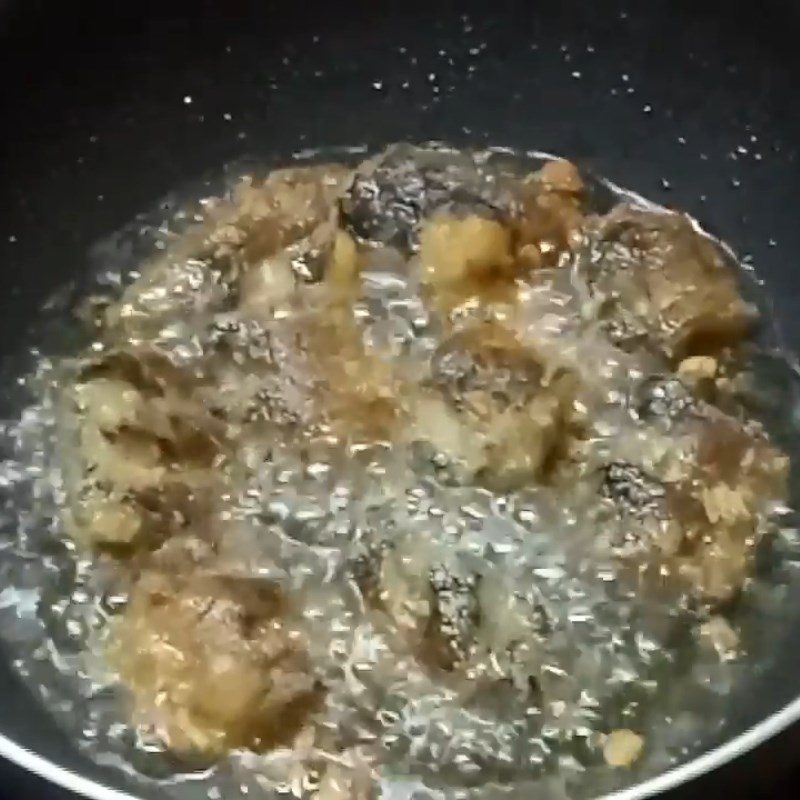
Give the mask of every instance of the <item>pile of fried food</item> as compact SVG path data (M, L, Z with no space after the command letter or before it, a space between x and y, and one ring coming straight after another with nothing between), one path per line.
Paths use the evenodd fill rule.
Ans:
M327 689L323 669L310 657L303 593L252 564L226 537L242 511L242 496L258 508L258 493L243 491L266 463L291 456L308 478L354 475L349 491L394 491L392 470L355 470L363 453L390 452L400 467L450 487L480 486L499 499L534 487L583 509L587 554L611 554L621 577L643 592L671 590L715 611L739 593L772 506L784 497L788 461L739 401L747 377L745 345L757 314L741 297L728 255L685 216L623 202L605 202L570 161L551 159L529 174L477 153L398 145L354 168L336 164L294 167L239 181L225 197L204 201L202 220L169 242L120 296L87 306L95 343L71 363L72 379L63 394L63 463L69 497L65 515L71 537L117 570L130 598L113 627L108 657L132 695L137 718L148 721L170 749L214 754L240 747L260 751L291 743L323 711ZM513 614L477 571L459 573L402 531L383 531L346 565L365 620L394 634L389 640L438 680L471 679L481 659L511 660L514 647L536 647L526 631L545 629L519 602ZM282 523L274 514L261 532L265 542Z

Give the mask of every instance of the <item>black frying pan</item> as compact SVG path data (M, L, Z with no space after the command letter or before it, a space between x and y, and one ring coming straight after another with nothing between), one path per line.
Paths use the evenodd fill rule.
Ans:
M0 263L3 291L0 309L0 351L12 352L45 296L83 268L89 246L152 205L169 190L244 154L275 161L305 147L443 139L459 145L503 144L562 153L651 198L686 209L742 253L750 254L767 283L787 341L800 342L800 225L798 219L800 117L795 99L799 76L800 5L772 0L754 4L681 2L507 2L413 3L210 0L121 3L88 1L0 0L0 126ZM753 678L752 691L731 709L730 720L707 754L654 783L632 788L629 798L666 788L686 797L724 791L764 795L799 758L793 720L800 716L800 629L777 648L770 668ZM0 659L0 755L98 799L109 800L132 788L120 774L91 765L72 749ZM19 772L0 767L0 797L60 796L58 790L19 784Z

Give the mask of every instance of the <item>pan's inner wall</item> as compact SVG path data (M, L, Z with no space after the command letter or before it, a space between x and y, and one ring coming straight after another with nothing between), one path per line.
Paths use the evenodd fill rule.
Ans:
M121 8L95 2L0 3L0 51L5 78L1 90L0 258L5 290L0 326L0 350L13 353L44 298L84 267L90 247L172 189L225 162L249 153L261 159L280 159L306 147L438 138L461 144L502 144L556 151L578 159L623 185L694 214L715 233L751 257L768 286L788 344L800 341L799 286L794 269L800 247L800 227L796 223L796 195L800 187L800 120L791 101L799 70L794 45L800 25L790 3L774 2L723 14L665 0L628 8L618 3L412 3L389 7L378 16L368 3L296 4L142 3ZM54 760L85 769L2 666L2 732ZM751 702L737 706L735 728L748 727L795 697L800 689L800 633L796 632L758 683Z

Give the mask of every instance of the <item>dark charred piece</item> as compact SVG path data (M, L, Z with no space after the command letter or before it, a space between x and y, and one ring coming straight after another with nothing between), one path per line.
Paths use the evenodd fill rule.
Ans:
M425 645L426 653L436 665L446 670L451 670L470 656L475 626L480 622L480 613L476 593L481 577L473 574L465 575L455 574L441 564L431 569L429 576L429 581L432 594L432 610L425 632Z
M613 462L606 467L601 490L603 496L613 501L619 513L636 519L657 518L663 516L665 512L666 492L664 486L637 466L623 462Z
M493 180L470 156L445 149L421 148L405 145L394 145L375 161L368 162L358 170L350 187L341 201L341 211L345 227L361 241L393 246L406 250L415 249L417 229L422 219L439 210L447 210L454 213L467 212L490 216L500 216L502 202Z

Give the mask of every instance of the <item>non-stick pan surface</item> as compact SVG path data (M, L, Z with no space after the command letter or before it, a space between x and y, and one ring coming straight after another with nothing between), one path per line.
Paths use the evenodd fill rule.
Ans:
M0 3L0 270L0 352L13 352L45 297L84 268L88 247L158 201L168 191L244 154L278 161L305 147L364 144L375 148L391 141L441 139L464 145L499 144L552 151L572 156L622 185L695 214L712 231L752 258L774 299L775 311L788 343L800 343L800 226L798 220L800 116L796 108L800 6L774 0L754 4L678 2L471 2L437 3L213 1L128 3L24 0ZM0 753L101 799L115 796L90 780L124 791L132 789L120 775L88 765L0 662ZM800 630L793 630L775 652L771 667L753 678L753 691L737 702L722 739L736 739L722 755L731 756L787 725L800 707ZM768 785L791 758L796 732L685 794ZM718 753L650 789L682 781L723 761ZM52 769L51 763L71 769L78 779ZM759 725L744 741L735 736Z

